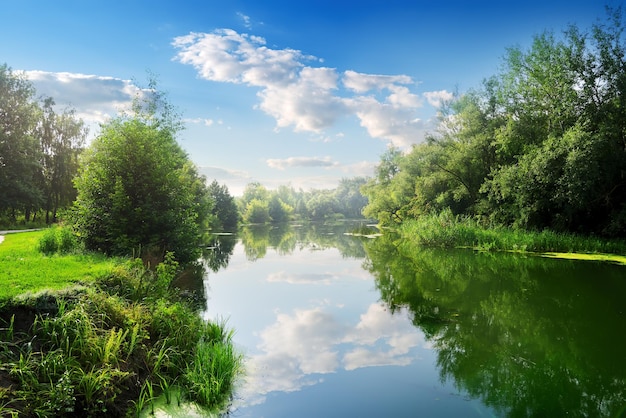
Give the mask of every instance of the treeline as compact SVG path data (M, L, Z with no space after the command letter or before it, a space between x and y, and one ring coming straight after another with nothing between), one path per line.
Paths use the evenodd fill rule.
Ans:
M54 100L49 97L37 98L34 87L20 74L14 72L4 63L0 68L0 220L4 219L10 223L21 217L27 222L35 221L38 214L43 214L46 223L55 222L58 210L70 204L77 197L72 181L78 171L78 156L83 148L87 131L82 121L76 117L74 110L68 108L61 113L56 113Z
M467 216L488 223L537 230L550 229L556 231L619 237L626 236L626 49L624 45L624 21L622 11L608 9L608 19L584 31L575 26L568 27L560 37L549 31L536 36L528 49L513 47L506 51L500 73L485 80L480 88L455 98L441 113L441 128L407 153L393 148L383 155L375 176L361 189L370 200L363 213L386 225L450 209L454 215Z
M296 190L290 186L281 186L275 190L269 190L257 181L247 185L242 196L236 200L240 216L244 223L259 224L274 222L284 222L292 220L309 220L318 221L347 218L363 218L362 211L367 203L367 199L359 190L367 182L367 178L359 177L341 179L337 188L321 190L313 189L308 191Z

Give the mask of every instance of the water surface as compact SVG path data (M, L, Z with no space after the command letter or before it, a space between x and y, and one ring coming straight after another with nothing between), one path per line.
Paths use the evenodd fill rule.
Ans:
M623 302L626 291L626 268L615 265L504 254L480 253L468 250L432 250L410 248L391 235L368 239L344 233L360 225L328 225L246 228L237 236L221 236L205 255L210 270L205 279L207 303L206 318L225 318L236 331L234 341L246 357L246 377L239 385L230 414L236 417L406 417L564 416L622 416L626 402L626 325Z

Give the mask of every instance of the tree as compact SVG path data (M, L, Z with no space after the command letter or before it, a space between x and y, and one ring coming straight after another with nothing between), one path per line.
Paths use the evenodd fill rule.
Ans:
M208 187L208 193L213 202L213 206L212 213L216 219L214 227L221 230L234 230L237 228L238 220L238 209L234 198L230 194L226 185L220 185L215 179Z
M131 115L121 115L104 125L99 136L93 140L82 161L80 173L75 182L78 194L74 207L75 227L88 249L101 251L110 254L128 255L136 251L157 253L162 256L169 251L174 252L176 258L183 263L196 260L199 254L199 238L201 230L210 210L210 200L208 196L204 177L198 175L196 168L176 141L176 135L179 124L163 94L156 91L151 83L152 96L136 99Z
M39 117L39 109L34 97L35 91L32 85L23 76L13 73L11 69L5 64L0 66L0 213L4 213L15 219L18 211L29 212L39 209L43 202L43 194L38 183L39 174L41 170L40 161L41 152L35 131Z
M78 170L78 157L83 148L87 131L82 121L75 118L74 111L67 109L62 114L57 114L54 110L54 99L46 98L43 103L41 119L37 129L41 144L42 170L41 176L43 183L42 188L45 200L44 207L46 223L55 222L57 218L57 212L59 208L66 207L72 203L76 197L76 191L73 184L73 179L76 175Z
M272 222L284 222L288 221L290 217L293 212L293 207L292 207L284 202L282 200L277 193L272 193L268 206L268 212Z
M254 198L247 204L243 217L245 222L255 224L262 224L270 222L271 218L269 212L269 206L268 201Z
M536 36L527 50L516 47L507 50L501 72L483 82L482 88L459 97L442 112L440 130L405 154L392 149L383 155L375 176L361 190L370 199L363 213L387 224L447 209L455 214L486 217L498 223L531 229L543 229L621 237L626 236L626 147L624 124L626 117L626 47L624 43L624 23L621 9L609 10L608 24L594 25L590 33L584 33L574 26L569 27L560 38L548 31Z
M337 205L342 214L349 218L357 218L362 217L362 210L368 202L367 197L362 195L360 189L367 181L367 179L363 177L356 177L352 178L342 178L335 192L335 198L337 202Z

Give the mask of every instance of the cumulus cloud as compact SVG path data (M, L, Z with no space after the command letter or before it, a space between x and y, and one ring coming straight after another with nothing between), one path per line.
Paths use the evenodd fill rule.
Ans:
M129 80L110 77L63 72L25 71L25 75L34 85L38 94L52 97L59 106L70 106L76 109L77 116L89 123L102 123L122 110L127 109L138 94L142 94L142 90L136 86Z
M388 141L397 146L406 147L423 139L426 131L436 125L434 120L423 121L419 113L425 101L432 106L438 106L446 96L445 91L417 94L414 90L417 84L409 75L385 75L360 73L352 70L339 73L336 69L313 65L323 60L290 48L276 49L267 47L265 39L257 36L242 34L230 29L219 29L209 33L193 33L175 38L172 44L178 51L175 59L184 64L191 65L197 70L200 77L210 81L243 84L258 88L259 103L256 107L274 118L277 129L291 127L296 131L302 131L319 133L332 126L342 117L355 115L370 136Z
M445 103L450 101L454 98L454 94L445 90L440 90L442 91L425 92L423 96L427 99L428 103L437 108L441 107Z
M332 160L329 156L325 157L291 157L284 159L268 159L266 162L269 167L278 169L283 170L288 167L322 167L327 168L336 166L340 163Z

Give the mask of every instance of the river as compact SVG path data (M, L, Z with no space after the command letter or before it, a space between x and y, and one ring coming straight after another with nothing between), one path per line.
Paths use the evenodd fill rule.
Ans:
M219 235L204 256L209 271L204 281L207 304L204 318L222 320L236 330L234 342L245 357L246 375L239 383L228 416L237 417L374 417L625 416L626 405L626 267L604 263L561 260L511 254L411 248L391 234L366 237L350 234L356 230L367 235L376 231L359 222L328 225L244 228L237 236Z

